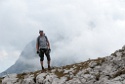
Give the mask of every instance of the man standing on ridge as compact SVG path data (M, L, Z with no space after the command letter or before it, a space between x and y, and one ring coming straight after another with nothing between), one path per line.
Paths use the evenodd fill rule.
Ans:
M37 54L39 54L40 58L41 65L42 69L42 71L45 71L43 64L44 58L44 53L46 55L48 62L48 70L51 70L50 63L51 60L50 55L50 44L48 39L47 36L46 37L43 31L44 30L39 30L39 34L40 34L37 39L36 46Z

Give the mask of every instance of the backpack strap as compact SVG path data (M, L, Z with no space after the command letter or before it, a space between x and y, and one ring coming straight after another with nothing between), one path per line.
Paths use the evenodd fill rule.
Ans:
M47 36L45 36L46 42L48 42L48 40Z
M40 42L39 44L40 36L38 36L37 40L38 48L40 44Z

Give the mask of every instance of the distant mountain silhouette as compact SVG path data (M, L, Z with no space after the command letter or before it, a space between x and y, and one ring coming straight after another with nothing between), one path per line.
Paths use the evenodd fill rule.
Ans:
M15 63L14 65L13 65L3 72L3 73L6 72L10 74L11 73L18 73L25 72L34 71L40 69L39 57L38 56L36 53L35 44L36 44L35 41L30 42L27 46L26 44L26 46L22 52L19 58ZM1 74L2 76L2 73Z

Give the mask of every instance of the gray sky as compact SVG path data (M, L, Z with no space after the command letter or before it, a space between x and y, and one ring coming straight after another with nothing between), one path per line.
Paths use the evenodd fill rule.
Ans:
M53 55L57 55L55 57L59 56L63 54L65 59L68 55L76 55L77 58L78 56L78 61L81 61L86 60L89 58L95 58L109 55L116 50L122 47L125 43L125 37L124 39L125 33L125 1L123 0L29 0L0 0L0 40L1 38L0 45L0 72L3 71L13 64L18 58L21 52L26 45L33 40L38 36L38 31L39 29L43 29L50 40L51 44L52 42L55 49L56 49Z

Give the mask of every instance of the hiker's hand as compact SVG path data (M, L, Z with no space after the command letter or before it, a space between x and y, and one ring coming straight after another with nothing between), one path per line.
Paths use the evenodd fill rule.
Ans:
M37 51L37 54L39 54L39 51Z
M48 49L50 49L50 46L48 46Z
M48 50L50 54L51 50L51 49L49 48Z

